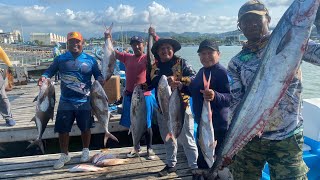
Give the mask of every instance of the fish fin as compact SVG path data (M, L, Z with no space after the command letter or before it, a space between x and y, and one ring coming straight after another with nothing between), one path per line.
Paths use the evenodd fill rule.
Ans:
M104 145L105 147L108 139L109 138L110 138L118 142L119 144L119 140L113 135L109 132L106 132L104 138Z
M26 149L28 149L34 145L38 145L42 153L45 154L44 147L41 139L38 139L34 141L29 145L28 146Z
M34 98L33 102L37 101L38 97L38 95Z
M174 139L171 137L173 137L172 133L168 133L165 139L166 142L170 140L170 139Z
M131 128L129 128L128 133L129 136L131 132Z
M141 163L142 165L143 163L142 159L140 155L140 154L136 148L136 152L138 152L137 155L139 159L139 160Z
M281 52L288 44L293 35L292 36L292 31L290 28L281 40L277 48L276 53L277 54Z
M215 148L217 144L217 140L216 139L215 141L208 146Z
M113 21L110 26L107 28L106 28L105 32L111 33L113 26ZM106 27L106 26L105 25L105 27Z
M257 134L260 139L263 133L262 131L259 131Z
M208 79L207 81L204 71L203 73L203 79L204 89L209 89L211 80L211 71Z
M172 133L168 133L165 139L166 142L168 142L171 138L172 140L176 145L177 141L175 137L174 137Z
M30 121L30 122L34 121L35 122L36 121L36 117L34 116Z

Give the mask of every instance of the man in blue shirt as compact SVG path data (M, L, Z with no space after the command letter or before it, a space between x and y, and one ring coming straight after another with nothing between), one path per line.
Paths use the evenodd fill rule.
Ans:
M89 159L89 147L91 135L90 127L92 127L93 117L91 113L90 97L91 77L92 76L101 83L103 83L101 71L99 69L96 60L92 57L83 52L83 43L84 43L82 35L78 32L71 32L67 34L68 52L56 57L48 69L47 69L39 80L39 85L41 85L43 80L47 78L50 78L59 71L61 78L61 95L56 117L55 128L55 132L59 132L59 140L61 152L61 156L58 161L54 165L54 169L60 169L72 158L68 155L69 135L75 118L78 126L81 131L81 136L83 144L83 148L80 162L87 162Z

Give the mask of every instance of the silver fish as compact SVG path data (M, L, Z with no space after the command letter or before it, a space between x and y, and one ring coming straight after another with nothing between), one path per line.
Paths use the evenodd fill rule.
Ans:
M145 99L144 92L141 85L137 85L134 89L132 96L130 114L131 123L130 130L132 135L133 143L134 147L137 147L138 144L143 135L146 131L147 127L146 114L146 103ZM138 151L138 148L134 150Z
M92 85L90 93L92 110L94 115L95 115L99 122L105 130L104 143L105 146L109 137L110 138L118 142L119 142L117 138L108 131L108 125L110 117L110 113L108 107L108 98L104 90L101 85L98 81L94 81Z
M105 37L105 43L103 49L104 54L103 57L101 64L101 69L104 80L109 80L113 74L116 61L114 50L112 42L111 37ZM108 33L112 34L111 33L113 25L113 23L109 26L111 27L106 28L105 34Z
M151 71L152 67L152 66L155 62L155 58L152 52L151 51L152 47L154 43L154 40L152 35L150 33L148 37L147 52L147 67L146 72L147 76L145 77L149 78L150 76Z
M183 100L179 90L178 88L174 90L170 97L169 102L169 117L168 126L169 132L166 137L166 141L168 141L170 138L176 143L179 136L182 130L184 122L184 113L185 111L183 105Z
M96 154L91 158L92 160L90 161L94 164L98 163L100 161L107 159L116 159L117 157L117 155L115 154L109 154L106 152L100 152Z
M210 102L204 100L202 110L201 117L199 125L199 144L204 158L209 167L213 166L214 160L214 155L215 151L216 143L214 135L213 123L212 118L212 114ZM209 89L211 78L211 73L210 71L209 79L207 80L204 73L203 74L203 79L204 87L205 89Z
M247 91L242 100L233 114L230 126L225 138L224 142L217 154L217 158L209 173L213 174L223 162L223 157L231 158L251 140L254 136L261 134L274 108L279 102L285 93L296 72L300 65L302 56L306 49L311 30L312 25L314 21L319 4L319 0L295 0L285 13L272 33L261 59L261 63Z
M34 145L38 145L40 148L43 154L44 154L44 147L42 141L42 137L45 130L47 126L48 121L51 119L53 120L54 113L55 99L55 89L53 84L51 83L50 79L46 79L41 83L43 84L39 87L40 89L38 96L36 97L34 101L36 101L36 113L34 117L33 117L31 121L35 121L38 131L38 135L37 139L30 144L27 148L27 149Z
M93 165L85 164L81 164L77 165L69 169L69 172L95 172L103 170L103 168L97 167Z
M168 83L167 78L165 75L162 75L158 84L157 93L157 97L161 111L163 115L163 117L160 123L163 123L164 125L160 127L166 127L168 126L169 114L169 103L170 97L172 93L171 88Z

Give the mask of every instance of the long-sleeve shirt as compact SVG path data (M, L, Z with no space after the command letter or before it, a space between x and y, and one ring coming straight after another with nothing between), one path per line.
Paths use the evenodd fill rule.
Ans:
M11 61L10 60L7 55L2 48L1 46L0 48L0 58L7 66L11 67L12 65Z
M227 130L228 126L228 114L231 98L230 89L228 80L227 71L221 64L217 63L217 64L207 68L202 67L197 74L195 78L194 78L189 86L189 90L193 99L193 110L196 122L199 123L201 116L204 98L203 100L203 94L199 91L204 89L203 76L203 71L208 80L211 71L211 81L209 86L209 90L210 89L214 90L215 94L214 100L210 102L212 112L213 126L216 131L223 130Z
M78 57L74 58L72 54L68 50L68 52L56 57L53 62L45 72L42 76L49 78L56 74L57 71L59 71L61 78L61 95L60 100L76 103L87 102L88 98L90 94L91 83L91 76L93 75L96 80L102 77L101 71L100 71L97 63L95 59L87 54L82 52Z
M151 84L149 85L151 88L155 88L156 94L157 96L157 90L158 84L162 75L169 76L175 76L178 81L182 82L183 86L182 90L181 90L185 105L186 106L188 106L189 102L189 97L184 93L188 92L188 87L192 80L195 76L196 73L194 69L188 64L186 60L176 56L172 56L174 57L169 61L167 62L162 62L158 60L157 60L155 64L152 65L152 69L150 74Z
M275 108L266 126L262 135L262 138L273 140L281 140L291 136L303 130L302 124L303 120L301 113L301 106L302 100L301 96L302 88L302 74L300 68L299 68L296 73L287 90L280 102ZM248 49L244 48L242 51L232 58L228 65L228 73L231 80L230 85L232 97L231 110L231 116L243 97L249 86L256 72L258 67L261 62L261 54L265 48L252 52ZM308 47L302 59L306 61L316 65L320 65L320 56L318 52L320 51L320 45L309 41Z

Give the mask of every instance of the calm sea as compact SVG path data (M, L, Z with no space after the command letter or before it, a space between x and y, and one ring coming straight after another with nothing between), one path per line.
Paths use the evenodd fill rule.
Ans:
M304 99L313 98L320 98L320 67L311 64L306 62L302 63L303 85L303 91L302 95ZM182 49L175 54L179 55L188 60L189 63L193 66L196 71L198 71L202 66L199 60L199 57L197 53L197 48L199 47L182 47ZM221 57L220 62L222 64L226 67L231 58L235 55L241 50L241 46L221 46L220 49L221 53Z

